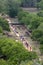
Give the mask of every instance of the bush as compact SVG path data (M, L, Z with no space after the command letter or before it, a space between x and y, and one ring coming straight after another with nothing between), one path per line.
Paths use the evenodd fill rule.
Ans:
M35 59L37 58L37 54L34 52L29 52L23 47L22 43L14 41L13 39L5 38L7 39L4 38L2 39L0 39L0 53L1 51L0 57L2 54L3 57L2 58L8 61L9 65L19 65L21 62L22 61Z
M29 13L22 11L21 10L18 14L18 20L22 20L22 18L27 16Z
M43 33L41 30L36 29L36 30L33 31L32 34L33 39L38 40L42 37Z
M33 61L27 61L26 59L25 63L23 60L20 65L33 65Z
M6 61L2 59L0 59L0 65L8 65Z
M43 11L41 11L37 13L38 16L43 17Z
M42 21L38 27L38 30L41 30L43 33L43 23Z
M3 29L4 30L10 31L8 30L10 30L9 27L8 21L2 18L0 18L0 25Z
M30 29L32 30L37 29L40 24L40 18L37 16L34 17L34 15L32 19L31 18Z

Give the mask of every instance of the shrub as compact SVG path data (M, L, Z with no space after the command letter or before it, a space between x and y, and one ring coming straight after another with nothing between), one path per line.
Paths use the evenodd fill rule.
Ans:
M37 58L37 54L34 52L29 52L23 47L22 43L14 41L13 39L5 38L7 39L4 38L2 39L0 39L0 53L1 51L0 57L2 54L3 57L2 58L8 61L9 65L19 65L21 62L22 61L35 59Z
M9 27L8 21L4 20L6 19L0 18L0 25L3 29L4 30L10 31L8 30L10 30Z

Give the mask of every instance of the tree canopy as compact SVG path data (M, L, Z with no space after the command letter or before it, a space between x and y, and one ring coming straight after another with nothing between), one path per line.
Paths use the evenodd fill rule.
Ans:
M15 41L15 40L8 38L4 38L0 39L0 62L2 58L3 59L2 61L2 65L4 62L3 60L6 60L7 61L4 61L9 63L9 65L15 65L13 64L18 65L22 62L21 61L36 59L37 57L37 56L35 52L29 52L23 47L22 43L18 42Z

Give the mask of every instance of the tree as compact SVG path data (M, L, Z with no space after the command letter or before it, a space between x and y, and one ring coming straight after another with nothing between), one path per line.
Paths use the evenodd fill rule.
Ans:
M4 12L5 8L5 0L0 0L0 13Z
M20 11L18 14L18 19L20 22L26 24L24 25L29 25L32 19L33 15L28 13L29 12Z
M20 11L18 14L18 20L22 20L23 17L26 17L29 13L28 12Z
M21 0L0 0L0 12L3 13L7 13L9 16L14 17L16 16L19 10L19 7L21 3Z
M29 14L29 13L25 15L27 16L21 17L23 18L19 21L21 22L25 24L25 25L29 25L30 23L30 15Z
M6 10L9 16L11 17L15 17L17 14L19 10L20 0L15 0L17 1L13 0L6 0Z
M37 16L33 16L31 20L30 27L31 30L37 29L40 24L40 18Z
M8 38L4 38L0 39L0 52L1 52L0 56L2 59L6 60L9 65L19 65L21 62L22 61L35 59L37 58L37 54L34 52L29 52L23 47L22 43L18 42L15 41L15 40ZM3 57L1 57L1 56L2 56Z
M42 37L43 33L41 30L36 29L36 30L33 31L32 34L33 39L38 40Z
M43 11L43 0L42 0L39 2L39 6Z

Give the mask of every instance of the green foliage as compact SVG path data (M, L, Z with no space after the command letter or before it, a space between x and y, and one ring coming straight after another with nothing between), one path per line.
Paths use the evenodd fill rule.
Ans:
M33 17L30 24L30 29L32 30L37 29L40 24L40 19L37 15L37 17Z
M43 0L41 0L39 3L39 6L42 10L43 8Z
M6 19L0 18L0 25L3 29L4 30L10 31L8 30L10 30L9 27L8 21L4 20Z
M18 13L18 20L20 20L24 17L25 17L29 14L27 12L21 11Z
M0 0L0 13L5 12L5 1L7 0Z
M22 5L22 6L36 6L36 0L22 0L22 3L21 3L21 0L0 0L0 11L1 13L7 13L10 17L14 17L18 15L18 19L21 23L24 23L28 27L28 29L32 31L32 38L39 41L41 45L40 45L40 50L42 55L43 54L43 11L39 12L37 15L31 14L23 11L19 11L20 9L19 8L20 5ZM9 38L2 38L2 39L0 39L0 65L19 65L20 64L20 65L25 65L26 64L26 65L32 65L32 62L31 61L32 59L36 59L37 58L37 54L35 52L29 52L23 47L22 43L18 42L15 41L15 40L12 39L9 39ZM3 30L6 30L9 31L10 29L9 28L8 22L5 20L6 19L0 18L0 33L2 33L3 32ZM43 9L43 0L41 0L41 1L40 0L37 0L39 2L38 4L40 8ZM29 60L30 62L29 63L25 62L26 60ZM20 62L24 61L23 63ZM39 1L40 1L40 2ZM18 12L19 12L19 13Z
M28 26L30 26L28 27L32 30L38 28L38 27L43 20L43 18L36 16L38 15L28 13L23 11L20 11L18 14L18 20L22 23L23 23Z
M21 0L15 0L17 1L13 0L0 0L0 12L3 13L7 13L10 17L14 17L17 16L18 10L19 12L19 7L21 3Z
M43 10L39 12L38 11L37 15L43 17Z
M33 39L41 41L40 42L40 44L43 44L43 23L41 23L38 27L37 29L33 30L32 35Z
M43 65L43 61L42 60L42 65Z
M29 25L32 19L33 15L28 13L29 12L20 11L18 14L18 19L20 22L26 24L24 25Z
M0 65L8 65L6 61L2 59L0 59Z
M25 63L23 60L20 65L41 65L40 61L39 60L37 61L38 60L31 61L27 61L26 59Z
M40 47L41 54L43 55L43 44L41 44Z
M9 65L19 65L21 62L22 61L35 59L37 58L37 56L35 52L29 52L23 47L22 43L14 41L13 39L8 38L4 39L6 38L2 38L1 40L0 38L0 53L1 51L0 57L2 55L6 57L4 58L3 56L3 59L6 59L8 61Z
M39 41L40 45L40 49L42 55L43 52L43 45L41 47L41 44L43 44L43 17L42 16L43 14L41 12L40 16L38 12L38 15L30 14L26 12L22 12L24 11L20 12L19 11L18 17L19 21L23 23L27 26L28 30L29 30L33 31L31 32L32 36L32 39L35 40ZM24 63L24 65L25 65L25 64Z
M23 62L23 60L20 65L33 65L33 62L31 61L27 61Z
M43 44L43 34L42 37L39 38L40 44Z
M22 17L22 20L20 20L21 22L27 25L30 23L29 18L27 17Z
M43 33L43 22L38 26L38 30L41 30Z
M3 30L1 26L0 27L0 33L3 33Z
M33 31L32 34L33 39L38 40L42 37L43 33L41 30L36 29L36 30Z
M6 6L7 10L7 14L8 13L10 17L15 17L17 15L18 11L19 3L18 5L17 0L16 1L14 0L7 0Z

